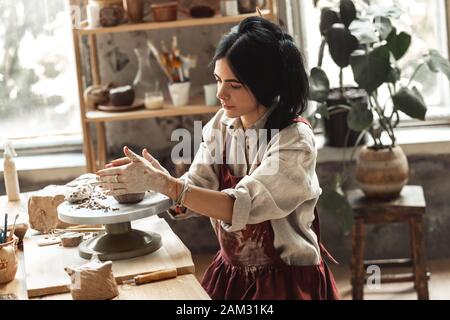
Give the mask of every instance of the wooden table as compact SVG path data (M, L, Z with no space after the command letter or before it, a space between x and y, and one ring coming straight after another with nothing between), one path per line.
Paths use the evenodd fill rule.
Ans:
M181 241L168 226L164 219L155 216L147 218L154 223L159 224L161 227L164 246L169 254L171 260L177 267L179 275L175 278L137 286L123 285L119 285L119 296L114 299L120 300L135 299L178 300L182 300L197 299L201 300L210 299L209 297L193 274L194 270L192 259L189 251ZM19 267L15 279L7 284L0 285L0 295L13 294L19 299L28 299L27 287L26 285L25 258L23 250L19 249L18 253ZM6 208L12 217L18 212L21 217L27 216L26 205L29 194L23 194L21 201L12 202L8 202L5 196L0 196L0 210L4 211ZM70 293L61 293L63 294L48 295L37 299L71 299ZM30 229L26 237L34 237L33 230Z
M363 289L366 278L365 272L365 268L372 265L383 267L412 267L412 273L396 274L383 274L381 277L381 283L385 283L413 281L420 301L429 299L428 284L428 280L430 276L426 269L426 257L424 245L423 222L426 206L423 190L422 186L405 186L398 198L384 201L367 199L364 195L362 191L358 189L347 192L347 197L355 213L352 234L352 256L351 263L352 291L353 299L359 300L363 298ZM401 259L364 260L365 240L365 225L370 224L386 224L398 222L408 223L410 228L410 236L411 258Z

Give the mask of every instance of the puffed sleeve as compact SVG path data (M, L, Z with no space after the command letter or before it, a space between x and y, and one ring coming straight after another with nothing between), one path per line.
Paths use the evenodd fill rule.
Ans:
M219 189L218 170L218 166L215 159L211 145L213 145L215 138L214 134L220 133L220 115L216 114L204 127L202 131L202 141L199 146L198 150L188 171L180 177L180 180L186 181L191 185L217 191ZM174 219L179 220L201 215L187 208L183 208L183 213L175 215L174 210L168 210L169 215Z
M281 130L269 143L259 166L251 174L246 176L237 184L235 188L222 190L222 191L235 199L231 225L221 221L222 226L228 231L237 231L242 229L248 224L256 224L264 221L283 218L291 213L304 202L316 198L322 193L315 170L317 151L312 130L304 124L298 123Z

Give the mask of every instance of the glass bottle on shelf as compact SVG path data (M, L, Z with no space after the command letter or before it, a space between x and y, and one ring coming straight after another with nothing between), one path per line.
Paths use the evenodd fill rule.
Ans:
M144 48L135 48L134 51L136 55L138 62L138 70L134 79L133 84L136 99L145 100L145 93L151 91L153 82L155 75L154 71L151 64L150 59L151 50L148 48L142 47Z

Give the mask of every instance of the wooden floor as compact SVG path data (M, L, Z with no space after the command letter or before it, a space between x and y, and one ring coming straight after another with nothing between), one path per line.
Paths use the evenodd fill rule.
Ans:
M450 299L450 259L442 260L429 261L428 266L431 273L431 277L429 284L430 299L435 300L446 300ZM383 284L379 289L371 289L365 288L364 294L364 298L368 300L411 300L418 299L412 283L396 283L394 284ZM351 298L350 272L348 266L333 266L331 267L341 294L341 298L347 300ZM204 272L213 258L213 255L194 255L193 257L196 268L196 275L200 282ZM391 271L386 269L386 272Z

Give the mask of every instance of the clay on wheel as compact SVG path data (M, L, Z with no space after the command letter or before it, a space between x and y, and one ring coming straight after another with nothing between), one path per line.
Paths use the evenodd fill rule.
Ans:
M114 196L115 200L122 204L128 204L137 203L143 200L145 196L145 193L135 193L133 194L127 194L118 196Z

